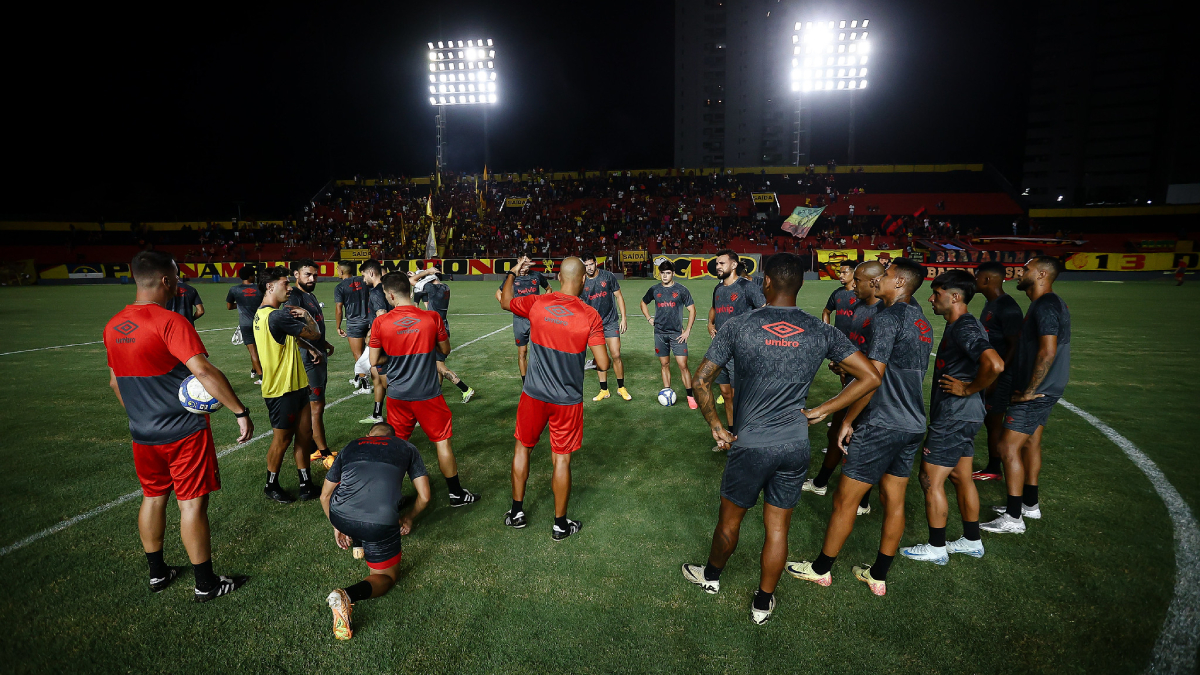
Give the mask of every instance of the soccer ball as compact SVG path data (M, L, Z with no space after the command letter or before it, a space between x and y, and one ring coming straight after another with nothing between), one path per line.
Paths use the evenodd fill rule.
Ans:
M671 406L675 404L677 399L674 390L670 388L664 388L657 394L658 402L663 406Z
M180 385L178 395L181 404L187 411L198 414L209 414L222 408L222 404L206 390L194 375L189 375Z

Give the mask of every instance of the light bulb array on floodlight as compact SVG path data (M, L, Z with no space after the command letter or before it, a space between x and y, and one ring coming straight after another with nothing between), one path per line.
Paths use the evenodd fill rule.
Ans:
M797 22L792 38L793 52L791 63L791 90L798 92L866 89L868 82L868 63L871 59L868 20L842 20L838 21Z
M430 103L437 106L497 103L497 87L495 65L495 51L492 39L467 40L428 42L429 80L428 90Z

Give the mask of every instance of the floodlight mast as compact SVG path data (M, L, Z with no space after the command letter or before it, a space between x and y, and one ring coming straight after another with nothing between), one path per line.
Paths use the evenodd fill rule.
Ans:
M858 91L867 88L868 62L874 67L874 62L869 53L871 46L868 40L870 19L843 20L801 21L796 23L792 37L791 88L796 96L796 119L794 127L794 152L797 167L807 159L810 134L801 100L809 92L848 90L850 95L848 161L852 164L855 160L855 99Z
M493 39L427 41L429 65L429 104L436 106L435 124L437 140L435 159L436 171L439 176L446 165L446 107L460 105L494 104L498 101L495 65L495 48Z

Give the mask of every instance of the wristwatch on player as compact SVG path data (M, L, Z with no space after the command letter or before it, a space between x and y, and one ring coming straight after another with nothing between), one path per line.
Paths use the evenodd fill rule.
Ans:
M234 414L236 418L242 418L249 417L250 413L249 408L244 408L242 412L240 413L235 412Z

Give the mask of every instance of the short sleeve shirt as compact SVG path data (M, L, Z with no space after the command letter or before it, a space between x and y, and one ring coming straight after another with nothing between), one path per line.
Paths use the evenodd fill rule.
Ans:
M409 442L396 437L368 436L351 442L339 453L325 476L325 480L336 484L330 502L330 511L345 519L380 525L395 525L399 522L402 483L406 473L412 481L428 474L417 448Z
M447 321L451 290L449 286L438 281L434 281L426 285L424 289L424 298L427 303L429 309L436 312L442 317L443 321Z
M615 302L614 293L620 290L620 285L614 274L606 270L598 270L595 278L585 277L583 295L584 301L596 310L606 325L615 323L619 321L620 315Z
M287 306L294 306L303 308L312 316L320 331L322 343L325 339L326 333L322 307L315 294L306 292L297 288L293 288L285 304ZM302 356L306 367L312 367L312 358L307 350L302 350ZM320 342L315 345L320 347Z
M229 288L226 297L226 302L235 304L238 310L239 326L249 326L253 324L254 315L261 304L262 298L262 293L256 284L238 284Z
M515 276L513 280L513 290L514 298L520 298L530 296L537 296L543 287L549 290L550 286L546 276L539 272L531 271L524 275ZM519 316L514 313L514 323L521 323L527 320L523 317ZM502 290L506 279L501 283L500 287Z
M920 307L914 304L898 302L878 311L873 319L872 335L867 358L887 365L881 384L859 419L874 426L910 433L924 432L926 422L922 387L932 349L932 328L926 320Z
M194 312L196 306L202 305L202 301L198 292L195 288L188 284L181 282L178 285L176 297L172 299L168 307L172 311L178 313L190 322L194 324Z
M712 301L712 306L714 310L714 326L718 330L730 319L755 309L767 305L761 287L746 277L739 277L734 283L727 285L719 282L714 289Z
M944 375L966 382L972 382L978 374L979 360L985 351L993 348L988 340L984 327L972 314L966 313L945 327L942 339L937 349L931 394L929 414L931 421L948 420L982 422L985 417L985 406L982 391L967 397L954 396L943 391L937 384Z
M654 332L669 335L678 335L682 333L682 315L685 308L695 305L689 290L678 282L673 282L669 287L659 283L648 289L642 300L646 305L655 305Z
M872 326L875 315L885 306L882 301L876 300L875 304L868 304L861 302L856 303L848 329L847 336L856 347L865 353L869 350L872 334Z
M393 308L387 300L384 292L382 282L369 290L368 314L368 319L372 321L378 316L378 311L388 312Z
M435 354L437 343L450 339L445 324L437 312L420 309L414 305L401 305L376 318L372 325L368 346L381 349L389 357L386 367L388 381L387 394L390 398L406 401L423 401L442 395Z
M1027 311L1019 338L1017 360L1013 384L1015 391L1024 391L1031 379L1037 356L1041 337L1051 335L1057 336L1056 355L1049 371L1035 392L1051 397L1061 397L1069 378L1071 331L1071 317L1066 303L1054 293L1046 293L1033 302Z
M334 296L335 302L342 304L345 318L349 321L357 322L366 321L375 317L372 315L368 316L369 293L370 288L360 275L344 279L335 287Z
M1021 331L1022 324L1024 319L1022 311L1016 300L1008 294L1003 294L993 301L988 301L984 306L980 315L980 319L987 333L988 340L1002 358L1006 358L1010 344L1007 336L1017 336Z
M586 354L592 346L604 345L603 323L597 311L577 297L556 292L543 295L529 295L511 300L510 307L515 316L527 319L531 323L528 367L523 390L526 395L544 402L560 405L573 405L582 403Z
M848 335L856 306L860 303L854 292L844 288L839 288L830 295L824 308L830 311L834 318L834 326L839 330Z

